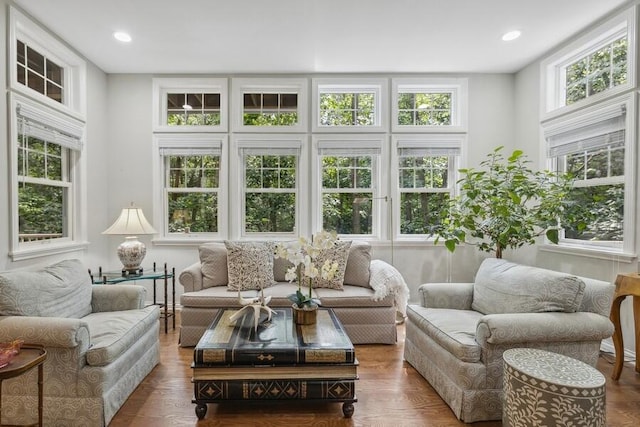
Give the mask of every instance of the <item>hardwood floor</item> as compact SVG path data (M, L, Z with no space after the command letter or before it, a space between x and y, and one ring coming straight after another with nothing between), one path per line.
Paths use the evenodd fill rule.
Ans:
M228 426L385 426L463 426L425 380L409 365L403 361L404 325L398 327L398 345L356 345L356 353L360 363L356 391L358 400L353 417L349 420L342 417L341 403L307 403L296 401L282 402L210 404L205 419L198 421L195 412L195 405L191 403L193 389L190 380L193 348L182 349L178 345L178 329L160 334L161 352L161 362L134 392L112 420L110 427ZM640 374L636 374L631 363L626 363L619 381L610 380L613 358L609 355L602 355L598 363L598 369L607 377L607 426L640 426ZM500 426L501 422L481 422L471 424L476 427Z

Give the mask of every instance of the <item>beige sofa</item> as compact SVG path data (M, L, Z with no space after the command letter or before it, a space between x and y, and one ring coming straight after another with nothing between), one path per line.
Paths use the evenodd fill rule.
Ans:
M421 304L409 305L407 312L406 335L404 358L429 382L460 420L467 422L502 419L503 362L502 355L505 350L518 347L541 349L562 354L595 366L599 355L601 340L611 336L614 329L608 317L613 295L614 286L606 282L564 274L540 268L519 265L500 259L486 259L479 268L474 283L431 283L420 286Z
M320 299L323 307L333 309L354 344L377 343L393 345L396 341L396 326L397 312L404 316L409 291L400 273L392 265L380 260L371 260L371 248L368 243L353 241L350 246L341 289L315 288L312 294ZM181 310L180 345L184 347L195 346L220 308L239 307L237 290L229 285L228 252L224 242L203 244L199 249L200 260L179 273L179 281L185 289L180 298ZM292 306L286 296L296 292L297 284L287 282L284 277L289 264L285 259L271 257L269 267L272 271L275 284L264 288L264 295L272 298L269 305L273 307ZM240 292L244 298L257 296L259 291L254 289ZM250 265L242 269L250 276L255 275Z
M145 288L134 285L92 285L86 268L77 260L66 260L39 270L1 272L0 277L0 343L20 338L28 343L41 344L47 349L47 358L44 364L44 426L90 427L107 425L135 388L159 362L159 310L157 306L144 307ZM37 408L37 370L32 370L27 374L2 382L2 424L33 424Z

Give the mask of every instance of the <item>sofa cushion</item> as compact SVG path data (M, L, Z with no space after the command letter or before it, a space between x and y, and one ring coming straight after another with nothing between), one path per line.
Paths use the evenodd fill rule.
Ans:
M476 275L474 286L472 308L477 311L486 314L552 312L574 312L579 308L584 293L585 285L583 281L577 277L554 271L512 263L501 259L490 258L483 261Z
M81 318L91 313L92 284L87 270L78 259L71 259L62 261L38 270L22 271L11 271L0 273L0 315L52 317Z
M365 287L369 287L371 254L371 247L368 242L360 241L352 241L349 252L344 277L344 284Z
M205 243L199 247L199 256L201 264L201 270L203 278L202 288L207 288L215 286L225 286L228 282L227 259L227 251L226 246L222 243L217 243Z
M119 358L142 337L154 324L158 322L159 314L159 306L150 306L143 309L93 313L83 318L89 325L91 345L86 354L87 363L91 366L106 366Z
M483 315L477 311L469 310L427 308L412 304L408 306L407 314L412 323L424 333L455 357L463 362L474 363L480 362L482 353L481 346L475 341L476 327L479 320Z
M314 259L314 263L319 270L328 259L331 263L336 262L338 267L334 276L332 279L323 279L320 275L313 279L313 287L316 288L342 289L344 283L345 273L349 251L352 241L337 241L333 247L329 249L322 249Z
M258 289L270 287L275 284L273 268L274 264L274 256L275 244L272 242L240 242L224 241L227 251L228 290L232 291Z

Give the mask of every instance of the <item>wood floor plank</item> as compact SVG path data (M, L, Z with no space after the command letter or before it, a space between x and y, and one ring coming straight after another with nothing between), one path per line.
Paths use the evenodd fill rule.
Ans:
M356 355L360 364L358 371L360 379L356 383L357 400L353 417L349 419L342 418L341 403L318 403L294 401L278 402L209 404L206 418L198 422L195 412L195 405L191 403L193 392L190 367L193 356L193 349L183 349L178 346L178 330L160 334L161 352L161 362L139 386L125 403L110 423L110 427L121 427L232 426L237 427L258 425L262 427L309 426L337 427L348 426L412 427L463 426L427 382L409 365L403 361L404 325L399 325L398 330L398 343L394 345L356 345ZM607 377L607 425L615 427L637 427L640 423L640 375L635 372L631 363L626 363L619 381L612 381L610 377L613 366L611 355L600 357L597 368ZM475 427L501 427L501 422L480 422L471 424Z

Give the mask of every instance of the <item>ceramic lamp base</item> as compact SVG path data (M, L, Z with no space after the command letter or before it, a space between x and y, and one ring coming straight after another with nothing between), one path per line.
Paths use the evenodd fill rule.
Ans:
M125 241L118 246L117 253L120 260L123 265L123 270L132 273L138 272L140 265L146 254L146 246L138 240L136 236L126 237Z

